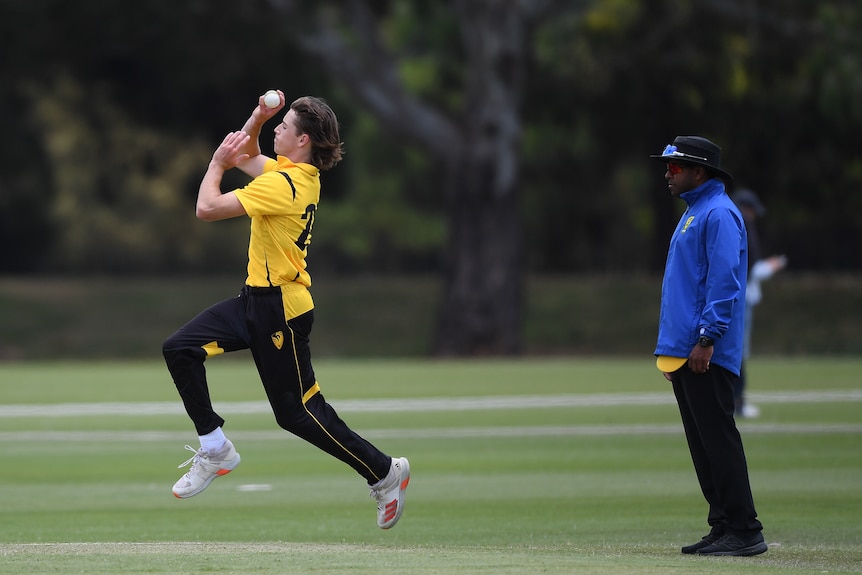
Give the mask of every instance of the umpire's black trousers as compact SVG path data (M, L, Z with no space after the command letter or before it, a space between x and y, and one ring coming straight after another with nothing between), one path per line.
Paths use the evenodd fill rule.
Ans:
M239 296L217 303L201 313L168 338L162 347L165 360L186 409L199 435L204 435L223 425L224 421L213 409L207 383L204 362L208 356L245 349L250 350L277 422L283 428L351 466L372 485L384 477L390 469L391 458L354 432L343 422L321 394L311 363L309 339L314 317L313 310L286 321L280 288L253 288L245 286Z
M726 532L746 537L762 530L762 526L756 515L742 441L734 420L734 404L733 385L738 376L714 363L705 374L695 374L686 365L672 374L673 388L681 415L686 437L698 480L704 496L709 505L708 522L716 533Z

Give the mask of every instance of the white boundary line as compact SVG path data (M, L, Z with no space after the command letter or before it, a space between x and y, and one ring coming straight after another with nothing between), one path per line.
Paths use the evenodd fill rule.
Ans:
M376 429L359 430L362 436L371 439L388 439L433 440L479 438L513 438L542 437L633 436L682 434L682 426L677 424L622 424L616 425L530 426L521 427L515 426L448 428ZM34 442L81 442L85 443L138 442L186 442L194 435L187 432L152 431L13 431L0 433L0 442L9 443ZM862 434L862 424L739 424L740 432L745 435L762 434L777 435L800 434ZM281 430L263 431L234 430L229 434L233 440L245 441L298 440L295 436Z
M670 405L675 403L672 393L644 393L640 394L578 394L431 398L407 398L330 401L337 411L345 413L370 412L483 411L488 410L599 407L635 405ZM184 415L182 404L178 400L174 402L123 402L0 405L0 418L28 417L117 416L133 416ZM837 403L862 401L862 390L757 393L748 395L751 402L759 404L796 403ZM218 412L226 414L257 414L272 413L266 401L248 401L244 402L216 402L215 407Z
M35 543L0 543L0 557L19 555L31 555L35 553L50 555L84 555L88 556L193 554L220 555L232 555L236 553L268 553L280 555L298 553L308 555L325 552L380 553L379 549L372 545L341 543L295 543L287 542L269 543L239 542L231 541L195 542L158 541L154 542L69 542Z

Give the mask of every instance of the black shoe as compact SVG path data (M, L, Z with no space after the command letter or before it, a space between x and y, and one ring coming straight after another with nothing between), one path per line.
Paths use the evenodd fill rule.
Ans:
M745 540L731 534L726 534L713 544L698 549L696 553L699 555L720 556L752 556L764 553L769 549L764 540L762 533L758 533Z
M681 548L682 554L695 554L699 550L715 543L722 537L722 534L710 532L699 541L695 543Z

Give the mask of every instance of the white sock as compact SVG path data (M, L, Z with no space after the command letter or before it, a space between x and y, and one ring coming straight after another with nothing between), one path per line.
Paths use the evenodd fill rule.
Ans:
M212 452L217 452L225 445L226 438L221 427L217 427L215 430L205 435L199 436L201 446L205 451Z

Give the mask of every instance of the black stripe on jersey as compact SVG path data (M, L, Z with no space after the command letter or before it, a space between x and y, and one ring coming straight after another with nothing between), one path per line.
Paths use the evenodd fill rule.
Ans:
M297 199L296 198L296 189L294 185L294 184L289 176L286 172L281 172L281 171L277 173L279 173L283 176L285 177L291 188L293 193L293 200Z
M274 287L271 280L270 271L268 264L268 257L267 259L265 255L265 260L266 276L267 282L270 287Z

